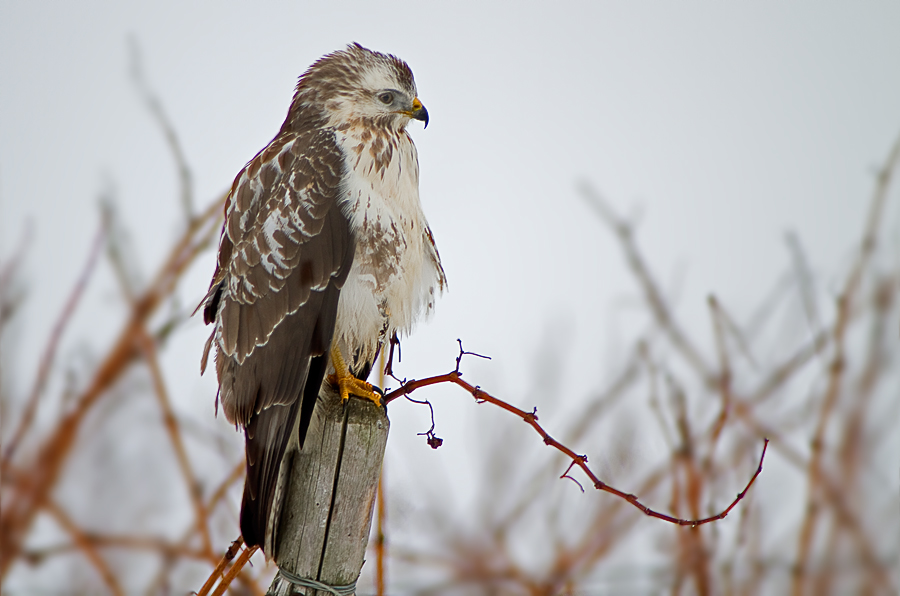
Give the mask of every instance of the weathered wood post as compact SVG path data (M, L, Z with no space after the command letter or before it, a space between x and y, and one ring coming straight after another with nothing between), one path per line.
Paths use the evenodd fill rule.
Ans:
M362 567L373 515L373 510L389 427L385 409L367 400L351 398L346 405L326 382L320 392L303 450L292 454L289 473L285 481L288 488L281 514L274 559L281 570L266 593L270 596L286 596L296 594L307 596L326 596L354 594L349 588L344 591L332 591L299 586L285 579L291 577L312 580L331 586L347 586L355 583Z

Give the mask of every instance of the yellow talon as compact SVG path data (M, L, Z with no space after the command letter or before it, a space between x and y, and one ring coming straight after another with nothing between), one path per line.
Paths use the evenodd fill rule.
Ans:
M365 399L369 399L377 405L381 407L381 397L374 389L373 385L355 377L350 373L349 368L345 362L339 349L335 343L331 348L331 359L335 370L334 374L329 375L329 381L337 387L343 402L347 401L351 394Z

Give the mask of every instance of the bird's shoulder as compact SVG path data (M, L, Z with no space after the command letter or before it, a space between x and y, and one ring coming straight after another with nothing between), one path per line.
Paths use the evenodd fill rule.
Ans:
M268 341L276 327L289 316L304 308L305 317L314 321L320 307L307 305L311 294L334 284L340 287L349 269L354 245L348 221L339 205L344 167L342 153L330 129L318 129L301 132L282 132L250 161L236 177L226 203L226 217L220 242L216 274L205 302L204 317L217 322L217 342L221 351L236 358L239 363Z
M282 133L249 161L235 179L226 204L226 215L218 263L223 278L230 275L233 299L251 304L277 280L285 278L299 263L303 245L322 233L326 214L337 206L344 172L343 155L330 128Z

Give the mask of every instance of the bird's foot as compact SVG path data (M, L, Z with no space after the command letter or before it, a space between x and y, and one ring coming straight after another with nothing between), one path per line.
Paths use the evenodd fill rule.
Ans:
M351 394L371 401L380 406L382 405L381 398L384 394L371 384L352 375L342 356L338 347L334 344L331 349L332 362L334 366L335 373L328 375L328 381L337 388L343 402L347 401Z
M341 378L335 374L329 375L329 380L332 384L337 386L343 402L347 401L351 395L370 400L380 407L382 404L381 399L382 395L380 391L373 385L365 381L360 380L352 376Z

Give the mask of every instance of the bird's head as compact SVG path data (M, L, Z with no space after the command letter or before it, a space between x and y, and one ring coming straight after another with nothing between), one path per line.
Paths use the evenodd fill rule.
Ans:
M428 112L418 98L414 77L408 65L396 56L372 51L354 43L345 49L328 54L317 61L300 77L287 122L316 118L319 125L332 126L339 129L359 123L370 127L403 130L412 118L428 124Z

